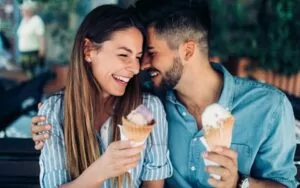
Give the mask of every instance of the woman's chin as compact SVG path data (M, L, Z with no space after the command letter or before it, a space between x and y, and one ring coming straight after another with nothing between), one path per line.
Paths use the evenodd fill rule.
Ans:
M115 96L119 96L117 97L122 96L125 94L125 90L123 91L115 91L111 92L111 95Z

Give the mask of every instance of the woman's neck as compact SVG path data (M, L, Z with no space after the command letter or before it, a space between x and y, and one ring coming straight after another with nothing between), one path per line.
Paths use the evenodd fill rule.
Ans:
M116 98L112 96L109 96L105 98L101 98L100 103L102 104L99 104L99 108L95 108L97 109L96 114L96 121L95 126L96 130L100 131L100 130L102 126L112 114L113 112L113 107L115 103L116 99Z

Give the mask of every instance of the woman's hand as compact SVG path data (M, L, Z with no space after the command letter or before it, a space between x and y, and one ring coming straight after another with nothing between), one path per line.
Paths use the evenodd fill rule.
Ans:
M62 187L66 188L70 187L74 188L85 187L99 187L106 180L110 178L116 177L126 172L130 169L136 167L140 159L140 152L144 150L144 145L133 147L132 141L117 141L111 143L108 147L104 154L83 172L78 178L73 181L63 185Z
M102 181L103 181L109 178L116 177L126 172L130 169L136 167L140 159L140 154L144 149L144 145L134 147L134 142L130 141L117 141L110 144L105 152L93 165L97 166L96 170L97 169L101 171L97 174L101 177Z

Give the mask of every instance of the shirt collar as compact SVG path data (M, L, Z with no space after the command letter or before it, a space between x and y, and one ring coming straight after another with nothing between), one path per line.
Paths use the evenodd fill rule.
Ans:
M219 63L211 63L212 68L216 71L222 74L223 78L223 86L220 97L218 101L219 104L231 111L233 106L233 99L234 95L235 85L234 77L226 70L224 66ZM180 104L180 103L176 98L176 96L174 90L168 90L166 93L166 100L167 100L175 104Z

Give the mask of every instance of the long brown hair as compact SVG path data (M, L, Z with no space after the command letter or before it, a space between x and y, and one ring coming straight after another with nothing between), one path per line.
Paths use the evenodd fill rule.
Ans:
M64 113L65 111L64 126L65 142L67 158L67 165L72 179L76 178L95 161L100 157L101 152L99 148L95 128L96 118L100 116L99 111L103 110L105 105L101 98L101 88L92 73L90 65L85 61L84 54L84 40L88 39L94 43L98 44L94 48L101 48L101 44L105 41L109 40L114 32L124 29L134 27L138 28L143 34L145 33L142 27L130 13L126 10L113 5L104 5L96 8L87 15L78 29L73 47L70 68L65 89L64 102ZM121 122L121 117L127 114L142 102L142 97L139 82L136 75L128 84L124 95L120 97L113 97L111 98L115 107L111 115L114 129L113 140L120 140L120 135L119 130L116 125ZM119 188L121 186L124 176L120 176L117 180Z

